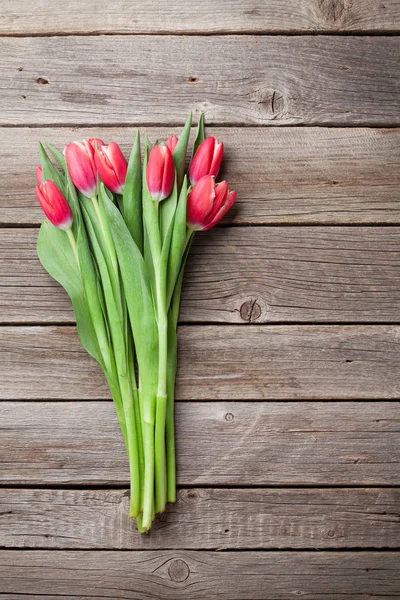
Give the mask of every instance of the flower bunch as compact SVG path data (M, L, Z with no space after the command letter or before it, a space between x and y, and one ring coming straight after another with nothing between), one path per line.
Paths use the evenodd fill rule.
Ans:
M65 288L71 299L75 313L79 338L85 348L103 368L114 402L129 460L130 474L130 515L136 518L139 531L148 531L156 513L163 512L167 503L176 500L176 481L174 423L174 391L177 362L177 325L184 268L195 230L212 228L234 203L236 195L225 181L216 184L223 154L223 144L213 137L205 137L203 117L199 122L191 161L186 174L186 157L191 125L190 115L180 137L171 136L165 144L145 142L143 164L138 131L128 163L115 141L107 145L98 137L67 144L63 153L49 144L39 144L42 165L37 168L37 197L47 218L41 227L38 239L38 254L44 268Z

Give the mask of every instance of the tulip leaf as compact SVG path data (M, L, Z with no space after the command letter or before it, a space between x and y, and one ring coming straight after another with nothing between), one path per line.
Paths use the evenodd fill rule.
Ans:
M167 302L169 303L173 293L181 266L183 254L185 250L187 234L186 219L187 191L188 187L187 176L185 176L180 194L179 199L175 213L169 256L167 279L167 283L168 287L167 292Z
M50 151L53 155L62 169L63 169L65 173L67 171L67 167L66 160L62 152L61 152L51 144L47 142L46 141L46 146Z
M49 179L53 181L57 185L64 195L66 195L65 190L65 181L64 177L58 169L53 165L48 156L41 142L38 142L43 174L43 180Z
M46 270L67 292L72 302L77 324L78 335L84 348L103 366L103 362L89 310L79 266L66 232L59 229L46 220L41 226L37 243L37 252L42 265Z
M204 118L204 114L203 111L200 115L200 116L197 128L196 135L193 147L192 155L192 159L197 149L202 142L205 138Z
M185 169L185 164L188 142L190 134L192 119L192 112L190 112L185 124L184 128L179 138L175 148L173 152L173 157L177 174L178 187L178 191L180 191L184 175Z
M133 240L120 213L113 203L106 197L104 197L104 204L116 249L124 291L135 345L143 393L147 400L144 405L144 420L150 423L154 421L154 414L158 367L158 333L147 267L141 252Z
M140 139L140 131L137 132L133 148L130 156L123 194L122 205L122 213L126 224L130 232L135 243L141 252L143 251L143 238L142 215L142 177L141 162Z

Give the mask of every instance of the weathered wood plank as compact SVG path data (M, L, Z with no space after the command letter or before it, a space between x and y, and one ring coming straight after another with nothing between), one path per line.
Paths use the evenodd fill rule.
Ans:
M400 445L399 403L364 403L362 409L358 403L244 403L203 403L177 403L177 438L178 480L181 485L338 485L395 485L399 483ZM0 440L0 479L3 484L33 484L126 485L129 473L126 454L112 404L107 402L60 402L16 403L2 402L0 406L2 433Z
M237 206L228 213L225 221L239 224L276 223L400 223L400 129L291 127L285 128L223 128L209 127L207 132L224 140L226 156L221 177L226 177L238 194ZM3 150L0 165L0 186L2 193L0 208L0 224L36 224L42 221L43 215L34 195L34 173L38 160L37 139L46 140L62 149L67 142L74 139L99 136L107 142L113 139L119 142L128 157L135 132L133 128L103 128L2 128L1 133ZM179 134L180 127L164 128L144 127L153 140L165 140L171 132Z
M78 0L68 0L62 3L46 0L37 0L33 6L31 0L8 0L0 13L0 35L84 33L185 33L256 32L260 33L277 32L369 32L392 31L400 28L400 5L398 0L386 0L385 4L371 0L354 0L350 3L330 0L306 0L300 3L296 0L220 0L217 11L213 0L206 0L199 4L192 0L188 0L184 3L159 0L156 4L150 0L132 3L125 0L115 0L111 3L88 0L82 5Z
M184 286L181 321L186 322L246 323L251 322L372 322L398 322L400 312L400 228L394 228L284 227L255 227L250 229L238 228L218 228L208 233L198 234L192 249ZM42 268L36 254L37 229L0 229L0 318L2 323L16 322L37 323L74 322L71 304L65 292Z
M201 400L308 399L313 400L336 399L398 399L400 387L400 351L398 326L253 326L181 326L180 331L180 348L177 398L181 400ZM110 397L101 369L79 344L74 327L0 327L0 399L105 399Z
M29 596L42 600L61 600L98 598L113 600L117 598L149 600L185 599L260 600L286 600L297 595L312 600L336 600L341 597L350 600L386 600L400 595L400 580L398 566L400 552L252 552L240 553L236 552L156 551L143 552L105 551L101 552L25 551L5 551L0 552L0 587L7 600L17 600Z
M308 124L395 125L400 123L399 102L399 62L400 38L394 37L244 36L111 36L105 45L102 36L86 37L2 38L0 48L3 59L0 64L0 79L3 88L0 97L0 124L95 124L182 123L191 108L197 117L202 109L209 124Z
M383 488L363 489L221 489L200 488L179 490L177 503L168 505L167 512L155 522L149 536L138 534L134 521L128 517L129 509L128 491L120 490L82 490L0 489L0 546L7 548L92 549L216 549L327 548L397 548L400 544L400 490Z

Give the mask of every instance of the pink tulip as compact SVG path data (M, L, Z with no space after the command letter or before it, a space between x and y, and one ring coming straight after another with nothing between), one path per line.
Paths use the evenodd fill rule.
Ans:
M191 162L189 169L189 177L192 184L194 184L206 175L217 177L220 167L224 149L223 143L218 141L218 139L213 137L207 137L198 147Z
M95 163L99 174L102 180L111 191L115 193L122 194L126 177L127 169L127 162L118 144L112 141L108 146L103 145L95 151Z
M166 145L170 150L172 154L178 142L178 137L175 135L171 135L173 136L170 136L166 143Z
M171 151L167 146L155 145L150 152L146 170L146 179L148 188L153 200L160 201L168 197L172 190L174 182L175 170Z
M37 185L39 186L41 185L43 181L42 170L42 166L38 165L36 169L36 175Z
M187 223L188 227L194 230L208 230L215 226L222 218L233 204L236 198L236 191L229 192L229 188L226 181L216 184L214 177L206 175L199 180L188 194L187 203Z
M203 224L203 229L206 230L210 229L218 223L233 205L236 199L236 191L229 191L229 187L227 181L223 181L215 185L215 197L212 209L206 218Z
M70 229L72 225L73 219L72 213L67 201L58 186L52 181L48 179L36 187L36 195L47 218L56 226L61 229L66 230Z
M95 162L95 152L96 148L104 145L103 141L94 137L80 142L70 142L65 148L64 153L66 160L69 174L74 184L79 190L83 194L88 197L93 197L97 192L97 168Z

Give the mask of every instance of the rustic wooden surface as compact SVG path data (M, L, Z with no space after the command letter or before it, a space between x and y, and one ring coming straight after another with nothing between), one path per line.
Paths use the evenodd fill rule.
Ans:
M212 322L216 323L321 322L397 322L400 311L400 288L398 283L400 276L400 227L300 227L254 227L247 229L240 227L216 228L208 234L195 239L186 274L180 319L184 323ZM68 296L43 269L37 259L36 250L37 229L0 229L0 319L2 323L74 323L74 316ZM26 289L22 298L21 289L24 285Z
M373 402L360 405L350 402L321 403L269 402L202 402L178 403L176 412L178 467L178 483L182 485L359 485L390 485L399 473L400 448L393 443L399 433L398 408L395 403L381 401L378 405ZM76 402L1 402L0 407L2 428L0 477L5 484L37 484L117 485L126 484L128 479L127 460L111 402ZM13 449L13 460L8 462L9 447Z
M373 0L332 1L322 0L247 0L219 0L217 11L214 0L205 0L201 3L191 0L181 3L173 3L166 0L133 2L126 0L115 0L111 3L105 3L100 11L97 0L88 0L83 4L78 0L71 0L61 3L56 0L36 0L35 5L29 0L8 0L0 13L0 33L4 35L55 34L73 33L78 34L109 33L214 33L325 32L380 32L396 30L400 25L400 0L387 0L380 2Z
M0 9L0 190L0 548L0 598L7 600L171 599L282 600L299 596L312 600L375 600L400 597L399 401L400 397L400 135L399 0L239 0L168 2L9 0ZM179 132L189 109L204 110L210 133L225 141L226 159L222 174L238 192L238 203L217 230L197 236L188 266L179 328L180 360L177 388L178 499L156 523L150 535L140 536L127 515L128 468L112 404L100 369L80 347L67 294L42 270L34 248L42 215L33 193L38 138L62 148L69 140L95 136L117 140L127 153L137 127L157 140Z
M399 61L400 39L396 36L234 36L116 36L103 36L29 37L6 37L1 39L0 81L4 87L0 99L0 125L59 124L158 124L181 123L184 116L193 108L195 116L205 110L208 124L263 125L315 124L320 125L399 125L400 65Z
M309 548L329 549L350 547L371 548L394 548L399 546L400 536L398 509L400 491L394 488L358 488L280 489L192 488L179 489L177 503L168 505L167 514L158 517L151 535L145 536L139 534L132 520L128 517L129 499L126 490L112 489L0 489L0 536L5 547L15 548L82 549L193 549L220 550L224 549Z
M240 600L245 597L254 600L284 600L298 596L318 600L345 598L349 600L368 599L385 600L397 596L399 581L398 564L400 553L376 552L365 553L335 552L280 552L278 561L276 552L206 552L186 551L110 552L3 551L0 566L0 582L3 596L10 600L22 599L29 597L42 600L69 600L73 598L97 598L112 600L117 598L150 600L203 599Z

